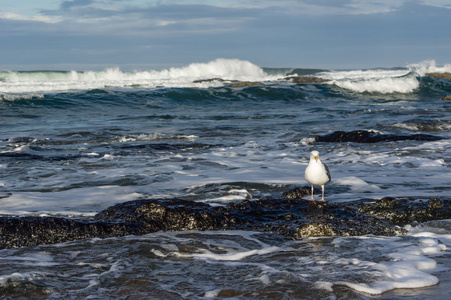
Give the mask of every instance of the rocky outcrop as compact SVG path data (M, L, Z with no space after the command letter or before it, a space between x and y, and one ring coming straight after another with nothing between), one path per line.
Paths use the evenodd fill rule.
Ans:
M122 236L129 234L140 234L140 229L139 224L114 222L110 223L53 217L0 217L0 249L15 248L19 247L58 243L81 239L100 237Z
M309 76L299 76L297 77L286 77L285 80L291 81L291 82L299 84L304 84L323 83L328 82L331 80L320 78L321 77Z
M386 220L396 225L404 226L413 222L418 222L422 223L427 221L436 220L451 219L451 200L435 198L427 199L403 198L396 198L386 197L378 201L367 203L360 201L355 204L359 212Z
M378 218L372 217L359 212L353 208L335 204L304 200L280 199L271 199L269 200L246 201L239 203L230 203L224 210L228 216L233 216L234 221L236 219L235 228L242 230L250 230L276 233L294 239L306 237L331 236L351 236L371 234L391 236L404 233L404 230Z
M356 131L348 132L341 131L337 131L327 135L315 137L316 142L340 143L344 142L365 143L372 143L392 141L414 140L419 141L436 141L444 138L441 137L425 134L402 135L388 134L382 134L371 131L360 130Z
M206 79L194 80L193 83L202 83L206 82L208 83L216 81L221 82L240 82L237 80L228 80L220 78L209 78L211 79Z
M451 80L451 73L447 72L442 72L444 73L435 72L437 73L428 73L424 75L427 77L438 79L447 79Z
M301 187L297 187L282 194L281 198L288 199L295 199L300 200L307 196L308 196L312 193L311 192L309 188Z
M451 100L451 95L446 96L439 99L441 100Z
M240 82L232 83L226 86L227 87L233 88L242 87L261 86L265 86L265 84L261 82L260 82L242 81Z
M53 217L0 217L0 249L57 243L96 237L102 238L129 235L140 235L160 231L207 230L248 230L272 233L295 239L316 236L354 236L370 234L391 236L405 233L403 229L399 227L415 221L420 222L451 218L450 199L435 199L417 200L409 198L384 198L378 201L359 201L342 204L293 199L300 199L303 193L308 193L308 188L298 188L284 194L285 198L279 199L249 200L237 203L231 203L226 206L213 206L203 203L177 199L158 199L130 201L110 207L89 220L81 220Z

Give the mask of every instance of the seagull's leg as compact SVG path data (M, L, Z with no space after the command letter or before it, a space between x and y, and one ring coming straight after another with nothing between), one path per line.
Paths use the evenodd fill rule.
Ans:
M314 191L314 187L315 186L311 185L311 196L310 200L314 200L313 195Z
M322 186L322 198L323 199L319 200L325 202L324 197L325 186L323 184Z

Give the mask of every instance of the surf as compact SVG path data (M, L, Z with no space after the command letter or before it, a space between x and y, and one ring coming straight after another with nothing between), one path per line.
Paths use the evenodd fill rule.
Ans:
M30 95L74 91L112 89L146 89L169 88L198 88L207 89L227 86L230 81L241 81L262 82L266 84L284 86L290 86L290 82L285 78L300 76L313 76L328 80L324 85L333 86L354 93L387 94L410 94L415 93L421 88L423 79L428 73L437 72L451 72L451 64L438 66L434 60L426 61L402 67L348 70L332 70L289 68L264 68L246 60L220 58L204 63L194 63L181 67L176 67L160 70L123 71L118 67L109 68L99 71L0 71L0 99L6 100L15 99L12 95Z

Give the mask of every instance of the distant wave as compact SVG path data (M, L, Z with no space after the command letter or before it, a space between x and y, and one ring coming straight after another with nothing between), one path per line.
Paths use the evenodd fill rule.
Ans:
M223 81L209 81L193 82L197 80L219 78L226 80L277 82L283 84L290 84L282 78L289 76L316 76L331 80L328 84L359 93L412 93L420 87L420 78L430 72L451 72L451 65L437 66L433 60L410 65L403 68L359 70L332 71L316 69L284 68L263 68L244 60L220 58L206 63L193 63L184 67L166 69L128 72L122 71L118 68L111 68L100 71L88 71L84 72L70 71L34 71L28 72L0 71L0 94L4 100L12 97L4 95L49 93L76 90L86 90L110 88L128 88L191 87L204 88L225 86Z
M415 64L410 65L404 68L384 69L357 70L343 71L333 71L320 74L320 76L331 80L333 84L346 89L361 93L365 92L370 93L379 93L383 94L396 93L412 93L420 87L420 82L419 77L424 77L427 73L438 72L451 72L451 65L449 64L440 67L436 65L435 60L430 60Z
M331 80L333 84L346 89L361 93L365 92L372 93L380 93L384 94L395 93L410 93L419 88L420 83L416 76L408 69L393 70L377 69L372 70L356 70L352 71L330 72L323 76Z
M43 71L25 72L0 72L0 93L25 93L52 92L72 90L100 89L107 87L141 87L145 88L168 87L210 87L218 84L217 82L201 83L194 84L193 81L200 79L220 78L230 80L257 80L264 81L276 79L278 75L269 75L261 68L247 61L235 59L217 59L207 63L193 63L185 67L179 68L173 68L162 70L157 70L126 72L122 71L118 68L111 68L98 72L91 71L83 72L72 71L68 72Z

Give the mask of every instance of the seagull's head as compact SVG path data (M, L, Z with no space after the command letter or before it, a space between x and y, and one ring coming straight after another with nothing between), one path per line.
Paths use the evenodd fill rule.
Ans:
M318 161L319 157L319 152L315 150L311 152L310 155L311 160L312 158L316 160L314 161Z

